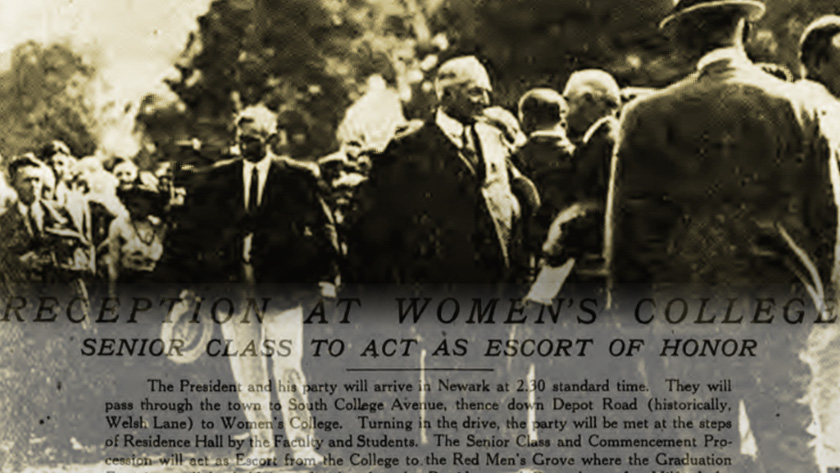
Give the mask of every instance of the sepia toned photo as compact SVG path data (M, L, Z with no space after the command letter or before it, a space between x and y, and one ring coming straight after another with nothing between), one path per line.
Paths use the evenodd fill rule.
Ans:
M431 473L772 473L840 471L840 45L840 9L822 0L76 0L0 1L0 473L224 473L230 472Z

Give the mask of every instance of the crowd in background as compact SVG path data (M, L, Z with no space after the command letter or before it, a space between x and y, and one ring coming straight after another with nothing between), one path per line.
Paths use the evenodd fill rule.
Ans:
M546 264L558 266L572 258L577 260L571 281L592 283L604 280L603 239L604 207L608 189L609 169L623 105L654 92L654 88L620 87L606 71L592 69L573 72L562 93L549 88L535 88L522 95L515 114L499 106L486 106L480 119L499 129L505 140L510 162L531 183L517 195L528 219L522 223L522 248L528 261L519 282L533 281L540 267ZM0 191L1 214L19 203L14 174L21 166L39 168L38 200L59 208L74 218L90 241L90 267L77 265L78 274L91 282L115 284L149 281L167 282L171 271L157 269L168 247L167 232L177 225L193 176L213 167L211 158L202 155L201 144L195 140L180 147L184 155L142 170L130 158L91 156L77 158L64 142L54 140L34 152L11 158ZM325 157L301 163L318 175L322 185L323 195L338 231L339 252L346 257L348 249L346 238L348 219L358 208L357 190L367 179L374 162L394 137L411 131L420 124L404 120L397 97L387 90L380 77L370 79L369 91L349 109L338 131L339 150ZM306 131L294 127L295 120L280 115L277 126L294 142L305 143ZM790 72L771 64L761 64L765 70L791 81ZM32 275L36 280L50 280L47 263ZM235 157L239 151L234 143L225 157ZM67 244L67 240L55 239L57 245Z
M491 78L481 62L473 56L456 57L440 65L434 86L439 106L430 122L404 122L397 98L386 94L362 99L339 129L340 150L311 164L289 159L302 133L262 105L249 106L236 117L237 136L224 160L190 170L171 162L143 171L127 158L77 158L59 141L9 161L7 179L15 193L5 192L5 212L0 219L4 287L13 289L16 282L107 282L110 292L119 294L120 286L199 281L247 283L402 284L531 284L545 268L565 268L556 283L589 283L602 288L609 277L620 283L657 285L673 283L776 282L798 297L807 294L819 310L836 279L839 116L840 18L819 19L803 36L801 56L808 78L794 84L784 68L750 63L742 44L750 21L758 19L766 7L755 0L682 0L666 21L683 47L698 56L698 72L662 91L620 87L610 73L589 68L571 74L562 92L538 87L520 97L515 113L491 105ZM805 390L795 375L774 379L775 357L743 373L721 368L729 376L743 376L743 393L760 448L771 458L767 471L813 471L806 421L802 404L795 397ZM806 373L798 357L801 348L787 339L767 337L794 373ZM359 109L373 110L376 120L363 123ZM294 307L298 293L283 302Z
M37 199L67 214L69 223L77 222L80 235L90 238L90 267L78 266L78 273L93 282L134 283L145 281L166 282L166 275L159 275L157 265L167 249L167 230L177 225L178 208L184 204L191 172L175 173L175 162L163 162L151 169L141 169L130 159L118 156L77 158L64 142L52 141L38 150L11 159L2 191L2 213L18 204L16 174L23 167L38 168ZM535 184L538 195L530 197L534 213L527 244L532 258L539 259L552 222L559 212L577 201L581 203L580 211L590 214L592 230L598 232L594 210L602 209L616 118L623 100L638 94L640 89L620 90L614 79L604 71L588 70L576 73L571 77L563 95L549 89L536 89L525 94L519 104L518 117L500 107L488 107L483 114L486 121L501 130L511 153L511 161ZM317 160L317 169L333 218L340 231L356 206L355 191L367 179L372 163L394 136L416 126L402 119L397 97L382 97L384 88L375 78L370 81L373 92L366 95L350 109L339 131L341 150ZM569 253L574 245L586 245L586 258L598 260L600 236L596 233L583 238L588 242L562 246L555 237L551 251L544 254L556 261L562 252ZM190 143L191 151L200 153L200 144ZM339 230L343 253L348 250ZM66 244L68 240L54 239L56 245ZM38 271L50 271L45 263ZM380 116L370 117L372 111Z

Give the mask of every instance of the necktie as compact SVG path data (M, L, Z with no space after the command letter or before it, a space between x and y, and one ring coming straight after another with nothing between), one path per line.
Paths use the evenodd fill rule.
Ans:
M474 124L472 125L465 126L462 137L463 146L462 151L465 156L470 162L478 177L483 181L484 171L484 166L481 154L480 143Z
M247 209L251 213L255 213L258 207L259 177L257 169L255 165L252 169L249 192L249 197Z
M35 214L36 210L36 203L29 207L28 216L29 224L31 231L32 237L39 237L41 233L41 229L39 223L38 225L38 220Z

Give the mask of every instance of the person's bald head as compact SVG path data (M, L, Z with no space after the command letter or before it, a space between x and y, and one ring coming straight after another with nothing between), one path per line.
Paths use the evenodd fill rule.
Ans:
M610 74L602 70L590 69L575 72L570 77L564 90L563 95L569 107L567 120L571 136L582 136L597 121L606 116L617 114L621 101L621 93L618 84Z
M490 105L490 95L492 88L487 70L474 56L465 56L452 59L441 65L438 71L435 82L435 89L440 108L453 118L465 123L473 121L475 117L480 115L484 109Z

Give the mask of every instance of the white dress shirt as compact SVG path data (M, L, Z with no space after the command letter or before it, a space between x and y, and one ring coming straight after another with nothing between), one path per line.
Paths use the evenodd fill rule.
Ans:
M247 208L250 201L251 177L252 177L253 169L256 168L258 175L258 190L257 201L258 205L261 204L268 172L271 164L271 156L268 152L265 157L256 163L243 159L243 174L244 196L244 205L246 210L252 210Z

